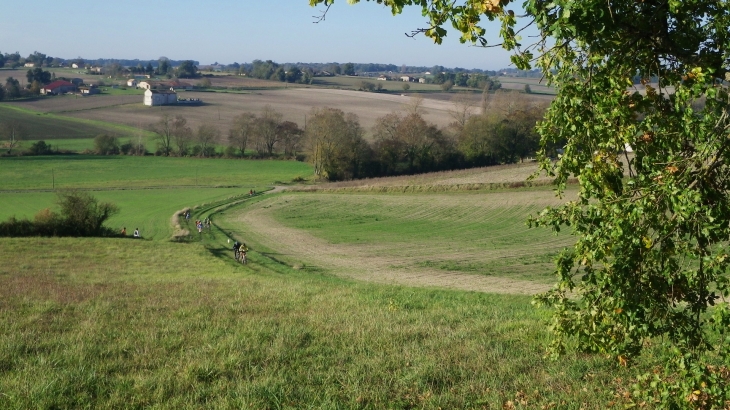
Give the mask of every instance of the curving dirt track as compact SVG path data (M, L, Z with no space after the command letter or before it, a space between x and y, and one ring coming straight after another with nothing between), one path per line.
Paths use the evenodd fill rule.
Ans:
M375 245L349 244L333 244L299 229L287 227L277 221L272 214L277 205L271 201L266 201L247 209L235 217L234 222L245 227L247 237L272 249L290 259L301 261L305 264L320 267L341 276L363 281L410 286L447 288L452 289L493 293L534 295L551 289L551 285L544 283L444 270L420 266L415 263L419 257L409 253L407 243L395 255Z

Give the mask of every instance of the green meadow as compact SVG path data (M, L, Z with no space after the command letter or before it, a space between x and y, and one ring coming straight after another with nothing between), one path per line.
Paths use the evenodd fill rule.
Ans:
M75 155L71 156L0 158L0 174L3 178L1 190L23 190L44 189L61 188L106 189L134 189L156 187L160 188L197 186L202 187L231 186L253 188L291 182L292 178L301 177L310 180L313 174L311 166L305 163L293 161L261 161L159 157L111 156L94 156Z
M626 369L601 356L590 356L571 351L558 362L544 358L549 313L530 306L531 296L380 283L346 275L348 270L369 269L358 249L375 250L384 272L423 269L427 274L506 278L545 286L550 269L550 255L571 237L558 239L546 231L527 231L522 218L554 200L548 189L530 189L425 194L308 192L267 193L249 198L248 189L261 190L302 177L310 180L313 171L307 164L284 161L209 160L150 157L53 157L0 158L0 218L27 216L53 204L56 196L49 189L49 174L55 175L57 187L90 189L99 200L115 202L122 210L107 226L141 230L143 238L0 238L0 408L45 408L272 409L489 408L599 409L624 406L636 368ZM193 219L212 216L215 225L199 234L189 222L180 224L192 233L189 241L171 242L173 211L193 207ZM234 262L228 240L234 238L251 243L248 265ZM337 265L327 253L327 248L348 249ZM297 244L299 236L287 237L290 231L311 239Z
M0 327L0 408L217 408L501 408L508 403L525 403L525 408L604 408L628 373L599 357L585 357L572 353L558 363L543 358L542 351L547 335L544 324L547 315L529 306L530 297L375 285L297 271L258 256L245 268L233 262L228 254L194 244L126 239L46 239L0 239Z

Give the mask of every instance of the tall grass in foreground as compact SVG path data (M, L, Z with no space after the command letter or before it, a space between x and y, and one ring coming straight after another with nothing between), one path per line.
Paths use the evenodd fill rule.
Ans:
M0 408L8 408L340 408L501 408L510 404L527 408L605 408L627 372L600 358L570 355L558 363L542 359L546 315L529 306L529 298L360 284L295 271L253 253L249 267L233 264L226 249L211 249L212 254L198 245L124 239L48 239L0 239L0 378Z

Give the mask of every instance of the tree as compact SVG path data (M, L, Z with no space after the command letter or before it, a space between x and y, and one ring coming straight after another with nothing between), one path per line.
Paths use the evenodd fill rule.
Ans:
M241 157L245 157L245 151L256 130L256 115L249 113L243 113L234 119L233 125L229 131L229 137L228 135L229 144L237 149Z
M575 339L580 350L608 355L624 366L641 353L648 342L664 344L667 357L660 371L638 376L627 405L638 405L643 401L664 408L723 408L730 393L730 379L726 367L713 364L730 362L730 308L723 298L730 296L728 244L730 229L730 99L727 86L730 49L730 10L726 3L712 0L673 1L595 0L579 1L527 0L524 17L506 9L511 0L448 2L400 0L382 0L397 15L405 5L420 5L430 27L418 31L441 43L449 23L461 34L461 41L487 44L481 20L500 19L502 47L515 52L512 59L518 69L529 69L534 61L549 84L555 86L558 92L538 130L542 143L541 170L555 177L561 193L569 177L577 177L580 183L579 199L545 211L531 222L558 230L567 224L578 237L575 247L557 257L558 287L537 299L538 303L554 308L552 353L562 354L569 338ZM535 25L540 34L534 44L525 46L519 36L522 22ZM564 142L564 153L557 162L550 161L548 147ZM638 75L644 88L641 93L631 80ZM635 156L625 154L625 146L631 146ZM326 1L310 0L312 6Z
M181 157L187 155L189 146L193 133L191 128L187 124L187 120L180 115L176 115L172 122L172 135L175 146L175 154Z
M260 156L265 153L272 157L276 144L280 141L279 127L282 121L283 115L275 110L267 104L262 110L261 114L255 120L255 146Z
M410 85L406 82L405 81L402 85L402 89L405 91L408 91L410 89Z
M344 75L354 76L355 75L355 71L354 64L352 63L347 63L343 65L342 64L341 70Z
M289 83L295 83L299 82L302 78L303 74L301 70L297 67L296 66L292 66L286 71L285 76L285 81Z
M28 85L36 81L42 84L48 84L51 80L51 72L45 71L38 67L27 70L26 77L28 81Z
M20 86L19 81L11 77L7 77L5 85L5 92L7 97L12 99L17 98L21 96L21 90Z
M7 153L10 154L13 149L20 146L21 141L27 137L28 133L24 124L17 120L11 119L0 123L0 138L4 141L3 148L7 149Z
M198 67L196 66L194 61L190 60L186 60L181 62L181 63L177 68L176 73L177 71L177 77L182 78L194 78L198 77Z
M165 57L161 57L158 61L158 67L156 71L157 75L167 75L169 70L171 69L170 62L168 61L170 60Z
M296 157L299 151L303 132L296 123L289 121L284 121L279 126L278 135L279 133L281 139L280 141L283 146L283 149L285 157Z
M150 125L149 129L155 134L155 138L157 142L158 149L163 156L168 156L173 152L174 129L174 119L168 114L163 114L159 121L157 123Z
M418 112L410 112L402 116L396 113L392 113L378 119L372 133L376 141L376 148L383 170L387 174L409 173L431 171L434 167L440 154L446 150L448 144L442 134L435 125L426 122Z
M212 85L210 80L208 77L204 77L198 84L198 88L202 88L206 89L211 87Z
M368 145L363 138L364 133L355 114L345 114L342 110L330 108L312 109L305 133L305 137L310 161L313 165L315 174L319 177L332 181L337 180L357 178L360 172L362 163L367 156Z
M451 91L454 85L454 84L451 80L447 80L441 84L441 89L446 92Z
M221 136L220 130L214 125L210 123L203 123L198 128L196 135L197 148L199 149L199 156L204 157L212 156L214 153L214 144L220 140Z

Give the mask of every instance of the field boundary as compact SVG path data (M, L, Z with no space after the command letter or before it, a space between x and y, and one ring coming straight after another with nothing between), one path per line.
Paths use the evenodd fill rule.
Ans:
M290 191L311 192L359 192L382 193L425 193L446 192L469 191L509 189L514 189L549 186L554 185L553 180L540 180L536 181L518 181L502 183L477 183L430 185L402 185L386 186L370 185L346 187L309 186L303 187L290 187ZM570 184L578 184L577 178L571 178L565 183Z
M212 186L202 185L176 185L172 186L168 185L160 186L130 187L82 187L66 188L62 187L54 189L50 188L15 189L9 190L0 190L0 193L31 193L54 192L68 189L72 189L78 191L123 191L150 190L173 189L200 188L213 188L217 189L236 188L243 188L248 186L240 185L226 185Z

